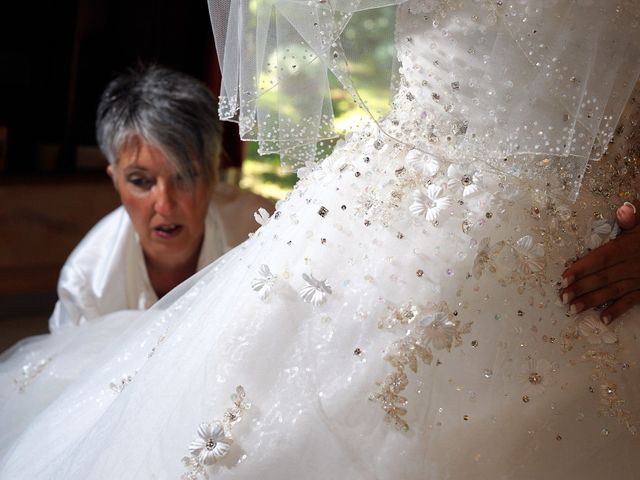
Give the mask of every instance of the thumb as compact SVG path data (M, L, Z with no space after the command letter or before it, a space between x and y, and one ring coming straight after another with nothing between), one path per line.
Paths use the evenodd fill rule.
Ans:
M637 200L632 203L630 202L624 202L624 204L617 209L616 215L616 219L619 226L624 230L629 230L634 228L640 224L640 202Z

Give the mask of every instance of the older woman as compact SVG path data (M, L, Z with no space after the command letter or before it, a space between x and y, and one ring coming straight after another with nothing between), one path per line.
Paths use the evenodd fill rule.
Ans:
M119 310L148 308L170 290L240 242L257 227L251 214L258 208L273 208L267 200L247 192L218 186L218 163L220 151L221 129L216 112L216 102L207 87L189 76L160 67L153 67L119 76L108 85L99 103L96 128L98 144L109 162L107 169L123 204L99 222L77 246L62 269L58 286L59 299L49 323L52 330L69 323L79 323Z

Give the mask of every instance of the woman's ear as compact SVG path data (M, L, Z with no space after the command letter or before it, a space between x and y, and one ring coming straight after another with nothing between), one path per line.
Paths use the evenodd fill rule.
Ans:
M118 185L116 179L115 172L111 164L109 164L106 169L107 174L108 174L112 181L117 191L118 189Z

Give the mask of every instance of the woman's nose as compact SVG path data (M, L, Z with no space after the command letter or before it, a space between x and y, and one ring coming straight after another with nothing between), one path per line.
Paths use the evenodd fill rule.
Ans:
M155 212L163 216L169 216L171 213L175 204L172 187L166 182L159 182L155 188L154 208Z

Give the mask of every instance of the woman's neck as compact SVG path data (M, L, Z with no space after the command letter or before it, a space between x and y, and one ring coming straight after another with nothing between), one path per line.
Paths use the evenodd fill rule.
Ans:
M144 255L145 264L151 285L158 298L162 298L166 294L174 288L197 272L199 256L202 246L202 241L199 247L186 260L178 262L164 259L152 259Z

